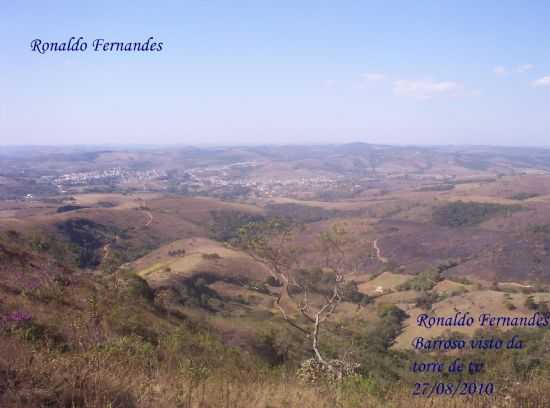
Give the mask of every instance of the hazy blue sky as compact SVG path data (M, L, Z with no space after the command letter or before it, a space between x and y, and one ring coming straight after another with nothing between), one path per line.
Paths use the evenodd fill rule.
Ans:
M86 144L161 143L196 144L331 143L355 141L408 144L486 144L550 146L550 3L546 1L379 1L191 1L0 1L0 144ZM84 36L89 45L96 37L112 41L146 41L149 35L164 43L163 52L143 53L65 53L36 54L30 51L30 42L37 37L45 41L65 42L72 36Z

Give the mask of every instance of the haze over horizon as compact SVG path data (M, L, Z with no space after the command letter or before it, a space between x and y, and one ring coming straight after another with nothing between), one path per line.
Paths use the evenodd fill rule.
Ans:
M0 141L0 145L6 149L33 148L65 148L88 149L92 150L99 149L111 149L115 150L136 149L164 149L172 147L179 148L216 149L232 148L279 147L294 146L298 147L311 146L342 146L360 144L364 144L376 146L423 148L479 148L530 149L550 149L550 144L542 145L523 145L519 144L515 145L489 144L425 144L403 143L371 143L367 141L352 141L339 143L338 142L316 143L293 142L281 143L230 143L208 144L160 143L156 144L138 143L118 143L114 144L104 143L97 144L93 143L66 143L34 144L4 144Z
M203 146L367 143L401 145L549 146L550 112L550 58L545 40L550 35L550 11L544 2L530 2L528 6L509 2L463 2L453 6L431 1L419 3L395 2L390 5L380 2L285 2L247 4L243 2L163 2L162 7L142 1L111 3L103 0L85 6L67 1L53 1L46 4L5 3L0 14L0 33L6 40L0 65L0 145L184 145ZM145 41L151 36L164 43L164 50L153 53L82 53L60 52L41 55L30 50L31 40L66 42L73 36L82 36L90 43L98 37L111 41Z

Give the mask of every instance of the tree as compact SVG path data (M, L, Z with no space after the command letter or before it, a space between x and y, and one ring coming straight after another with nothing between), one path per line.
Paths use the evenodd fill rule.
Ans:
M320 234L319 241L325 257L325 266L334 271L330 285L331 289L320 305L315 306L310 302L309 292L315 289L315 283L305 275L298 273L298 265L299 255L303 250L294 243L294 232L299 226L281 218L274 218L263 222L251 222L240 228L236 245L255 259L268 267L274 278L282 282L282 289L277 296L275 303L285 321L303 333L311 342L316 363L321 366L324 371L328 371L333 377L342 378L346 371L346 364L338 360L329 360L323 356L319 348L320 327L334 312L342 299L343 268L345 257L343 246L346 241L346 231L342 226L334 224L331 229ZM296 306L310 326L304 327L285 312L280 302L283 295L287 296ZM302 298L299 302L296 298L298 294L302 294ZM299 289L290 291L290 287Z

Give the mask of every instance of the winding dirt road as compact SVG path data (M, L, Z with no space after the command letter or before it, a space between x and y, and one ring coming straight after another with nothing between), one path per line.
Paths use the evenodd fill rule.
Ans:
M373 246L376 252L377 259L383 263L387 263L389 262L388 258L382 256L381 250L379 246L378 245L378 239L377 239L373 241Z

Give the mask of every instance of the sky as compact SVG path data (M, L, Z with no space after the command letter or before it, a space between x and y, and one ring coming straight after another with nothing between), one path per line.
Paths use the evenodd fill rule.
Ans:
M550 146L550 6L547 1L321 1L298 0L200 1L16 1L0 0L0 145L145 144L211 145L310 144L361 142L386 144ZM144 42L150 37L163 42L162 52L93 52L92 43L96 38L124 42ZM71 36L82 37L89 44L87 52L55 52L42 54L31 51L31 40L65 43Z

